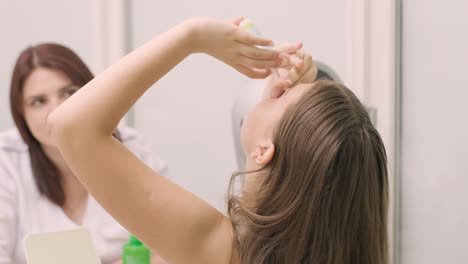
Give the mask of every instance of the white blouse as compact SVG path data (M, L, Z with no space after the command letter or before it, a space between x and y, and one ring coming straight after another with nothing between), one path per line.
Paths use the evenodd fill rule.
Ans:
M23 240L26 235L34 233L50 232L76 228L77 226L64 212L60 207L52 203L44 196L40 194L33 177L27 145L23 141L16 129L0 133L0 264L26 264L23 248ZM94 244L103 264L111 263L121 257L122 246L129 239L129 233L112 218L92 197L88 196L88 202L81 226L89 230L93 238ZM120 135L123 143L138 157L155 170L164 174L166 166L163 162L151 155L148 147L143 144L141 137L135 130L127 127L119 127Z

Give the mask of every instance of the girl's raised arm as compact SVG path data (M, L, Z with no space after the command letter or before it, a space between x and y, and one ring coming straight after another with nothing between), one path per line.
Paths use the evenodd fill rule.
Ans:
M230 262L232 243L232 229L229 219L205 202L153 171L111 136L123 116L148 88L190 54L196 52L206 53L224 62L250 77L266 77L270 72L270 68L278 66L280 61L278 52L255 47L255 45L272 45L270 40L250 35L233 24L205 18L196 18L177 25L126 56L87 84L54 111L48 118L48 124L53 138L67 162L81 182L94 197L112 216L170 263L226 263Z

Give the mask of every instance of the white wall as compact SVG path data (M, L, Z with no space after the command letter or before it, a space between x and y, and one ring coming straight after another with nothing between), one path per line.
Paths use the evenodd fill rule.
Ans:
M178 183L205 199L219 209L223 211L228 179L236 167L231 124L231 107L239 91L250 81L228 67L206 56L197 55L191 57L167 76L139 102L135 108L133 123L145 136L155 152L169 164L171 177ZM130 23L133 34L129 36L132 46L136 47L175 24L189 17L204 15L227 19L242 15L254 19L265 35L274 39L278 44L288 41L303 41L305 48L313 53L314 58L322 61L333 67L342 80L346 80L345 71L345 53L346 7L345 0L322 1L296 0L291 2L247 1L228 2L211 0L193 1L183 0L164 3L146 0L142 1L130 1L132 8ZM114 46L121 47L122 43L117 33L107 36L100 36L114 29L123 27L121 17L114 23L108 19L116 14L109 14L110 7L119 9L122 1L115 4L112 0L92 1L68 1L54 0L32 1L0 1L0 30L9 40L0 42L0 54L2 61L0 80L0 131L13 126L9 106L9 84L14 63L19 53L27 46L47 41L59 42L68 46L79 54L95 73L113 60L102 60L108 57L105 46L98 44L99 40L107 40L110 51Z
M9 105L9 95L10 83L14 64L20 52L28 46L47 41L48 42L52 41L61 43L67 45L81 55L85 62L91 62L92 52L92 44L91 40L93 24L92 23L92 0L71 1L53 0L30 1L22 0L16 0L14 1L0 1L0 31L2 35L2 39L0 42L0 56L2 64L0 68L0 131L11 127L14 125L11 117Z
M225 197L230 176L236 169L235 153L232 139L231 108L235 98L241 88L247 85L248 79L226 66L204 55L196 55L185 61L165 77L141 99L135 108L135 125L145 136L154 149L169 165L169 173L173 180L206 200L220 210L224 210ZM253 19L265 35L274 39L277 44L287 41L303 41L306 49L313 53L314 58L326 62L344 79L345 65L345 0L321 1L301 0L287 1L252 1L248 0L230 1L208 0L161 1L133 1L132 16L134 46L138 46L175 24L189 17L203 15L216 17L228 20L241 15Z
M467 121L468 111L467 103L468 93L467 77L468 45L468 2L462 1L414 0L416 1L403 1L402 68L402 103L401 196L401 263L407 264L420 263L430 264L449 263L468 263L468 161L468 125Z

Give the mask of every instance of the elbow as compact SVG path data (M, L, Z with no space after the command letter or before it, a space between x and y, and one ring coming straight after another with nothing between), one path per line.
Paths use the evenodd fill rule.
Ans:
M58 111L53 111L48 115L47 120L47 128L49 136L55 146L60 147L60 143L65 141L63 140L65 136L70 133L65 132L69 130L68 126L65 121L67 121L56 112Z
M51 112L47 118L47 127L50 138L53 144L61 150L78 150L86 146L92 147L96 142L102 138L100 134L96 133L96 131L89 126L90 122L65 113L66 112L57 111L58 108L52 112Z
M47 118L47 126L49 137L53 145L57 147L61 150L68 149L82 145L84 138L85 133L76 132L84 130L78 126L80 122L74 122L62 112L54 110L56 111L51 112Z

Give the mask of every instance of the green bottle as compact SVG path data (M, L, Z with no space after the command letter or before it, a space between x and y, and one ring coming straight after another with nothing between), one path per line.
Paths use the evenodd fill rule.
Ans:
M131 234L129 242L123 246L122 259L122 263L125 264L150 264L151 262L151 254L149 248L148 248L140 242L137 238L132 235Z

